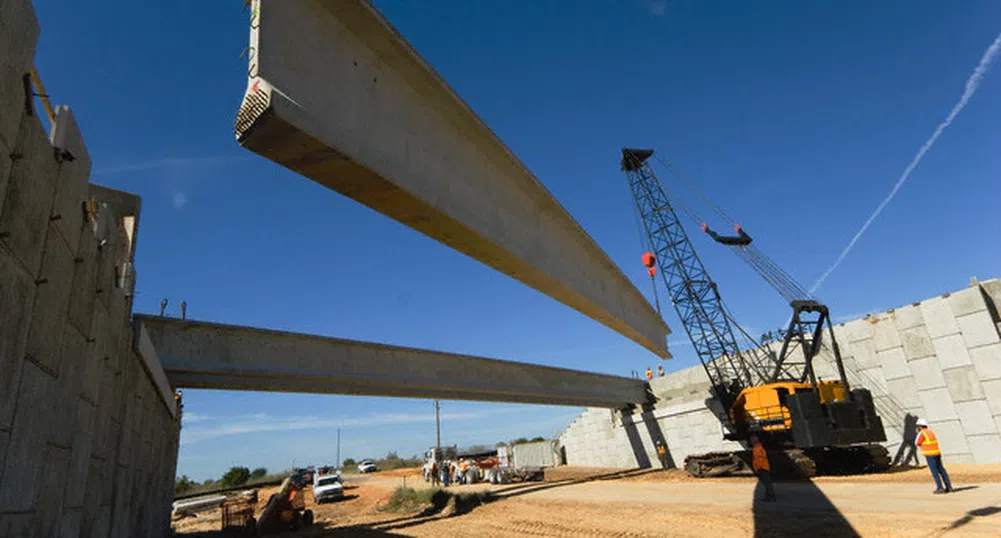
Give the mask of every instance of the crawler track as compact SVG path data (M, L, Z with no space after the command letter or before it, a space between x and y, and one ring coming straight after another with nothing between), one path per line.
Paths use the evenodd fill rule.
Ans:
M814 476L867 474L881 472L889 468L890 458L888 451L880 444L840 447L827 447L808 449L769 450L769 459L773 475L778 478L809 478ZM716 452L689 456L685 458L684 468L691 476L699 478L720 477L751 471L751 453L746 451Z

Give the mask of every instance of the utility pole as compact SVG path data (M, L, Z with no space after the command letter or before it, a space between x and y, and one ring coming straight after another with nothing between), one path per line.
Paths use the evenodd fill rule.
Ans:
M440 450L440 430L439 407L439 401L434 399L435 411L436 437L436 450Z
M337 431L337 463L336 467L339 471L342 466L341 462L340 445L340 429L338 426Z

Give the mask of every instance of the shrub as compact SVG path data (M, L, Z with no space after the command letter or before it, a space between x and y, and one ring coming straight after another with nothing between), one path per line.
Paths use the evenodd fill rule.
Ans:
M421 512L431 510L438 506L444 507L448 500L449 494L440 488L417 489L406 487L398 487L394 491L390 498L381 510L396 512Z
M249 479L251 480L255 480L263 478L267 475L267 468L257 468L250 472Z
M197 483L190 480L186 475L183 475L175 480L175 495L183 495L198 485Z
M231 467L231 469L224 474L220 480L220 483L227 487L235 487L246 483L250 477L250 470L245 467Z
M397 487L387 502L379 510L408 513L419 512L423 515L427 515L441 511L453 498L457 513L465 513L480 505L495 500L489 491L455 494L439 488L416 489L407 487Z

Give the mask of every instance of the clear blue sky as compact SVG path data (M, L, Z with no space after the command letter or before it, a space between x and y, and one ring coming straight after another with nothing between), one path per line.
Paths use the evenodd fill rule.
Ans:
M552 1L479 2L379 0L375 4L528 166L649 297L650 291L625 179L617 167L622 145L655 147L739 221L770 255L807 286L829 266L962 93L966 79L1001 27L1001 4L993 1L775 2L767 10L752 2ZM73 107L95 163L92 181L139 194L144 200L137 255L139 312L156 312L161 298L169 297L171 314L184 299L193 318L432 348L626 375L656 362L652 355L596 322L372 211L238 147L231 127L246 84L247 16L238 0L203 2L71 2L34 0L42 31L36 62L53 101ZM990 73L968 106L937 143L899 194L819 292L839 317L886 309L966 286L970 276L1001 277L1001 255L994 237L1001 191L1001 75ZM378 398L188 391L178 472L200 479L219 475L232 464L277 468L334 460L334 427L342 425L344 457L379 456L392 449L414 455L434 443L431 401ZM443 441L463 445L560 432L580 409L444 402ZM736 316L755 331L784 322L787 308L777 294L728 252L697 234L694 242ZM671 311L675 360L664 364L670 371L697 364Z

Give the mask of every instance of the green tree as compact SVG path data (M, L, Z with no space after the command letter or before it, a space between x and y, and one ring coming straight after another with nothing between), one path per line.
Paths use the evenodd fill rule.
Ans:
M250 470L245 467L230 467L232 468L221 477L220 482L224 487L235 487L246 483L250 477Z
M175 495L182 495L188 492L198 484L189 479L185 474L180 477L175 479Z
M500 441L495 444L495 447L502 447L507 445L507 443L503 441Z
M267 474L267 468L257 468L250 472L249 478L252 480L264 478Z
M400 460L400 456L399 458L397 451L389 451L386 456L385 459L387 462L391 462L395 461Z
M528 439L524 437L520 437L512 441L511 444L514 445L528 443Z
M536 442L543 441L547 440L545 438L541 436L538 436L531 439L530 442Z
M347 467L355 466L357 465L357 461L352 458L347 458L342 461L342 466Z

